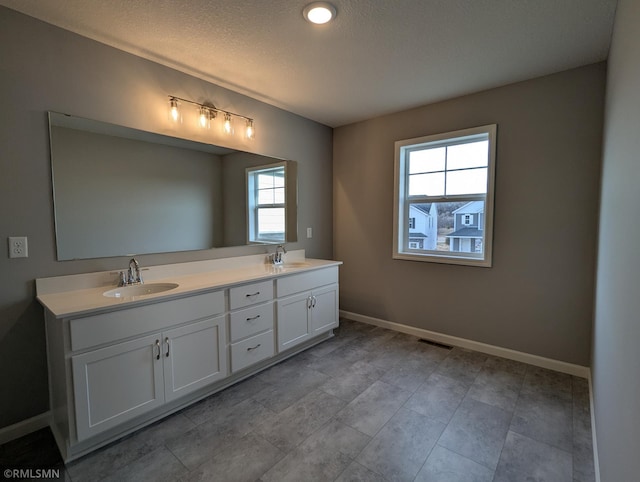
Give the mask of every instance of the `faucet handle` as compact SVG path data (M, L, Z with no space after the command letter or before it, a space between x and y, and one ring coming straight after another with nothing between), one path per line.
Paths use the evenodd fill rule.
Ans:
M120 271L119 274L119 276L118 287L122 287L126 285L127 283L127 281L126 276L124 271Z

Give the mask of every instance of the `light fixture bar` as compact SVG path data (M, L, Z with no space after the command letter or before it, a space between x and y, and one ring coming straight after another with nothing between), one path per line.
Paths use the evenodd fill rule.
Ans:
M186 103L191 104L199 108L203 108L207 109L212 112L219 113L227 115L244 119L253 123L254 119L246 116L222 109L219 108L212 104L204 104L181 98L173 95L169 95L170 103L173 108L175 101L178 101Z

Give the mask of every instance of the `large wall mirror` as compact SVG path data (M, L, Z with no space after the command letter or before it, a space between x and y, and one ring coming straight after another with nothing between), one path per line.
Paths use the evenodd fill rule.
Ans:
M245 245L290 242L297 241L297 165L295 161L283 160L62 114L49 111L49 119L57 252L58 260L68 260L195 250Z

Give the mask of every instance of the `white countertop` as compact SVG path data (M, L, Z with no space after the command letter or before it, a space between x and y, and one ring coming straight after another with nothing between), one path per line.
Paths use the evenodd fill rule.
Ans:
M145 275L146 281L152 283L178 283L178 287L168 291L140 296L113 298L102 295L105 291L115 288L114 284L97 286L84 289L61 290L57 292L51 289L43 289L38 285L38 301L57 318L68 318L125 308L182 297L188 295L227 287L254 281L291 275L342 264L342 261L335 261L304 258L297 258L291 267L279 267L264 263L240 266L236 268L227 267L204 272L160 278L153 277L152 281ZM36 280L42 282L51 283L50 279ZM299 265L302 260L304 265ZM83 275L73 275L78 277Z

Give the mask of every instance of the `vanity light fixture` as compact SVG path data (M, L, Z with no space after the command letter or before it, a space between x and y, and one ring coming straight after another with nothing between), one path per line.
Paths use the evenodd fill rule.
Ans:
M174 97L170 97L170 117L175 123L181 122L181 118L178 99Z
M199 111L199 118L198 123L200 127L209 129L211 120L215 119L216 115L217 115L215 111L210 108L206 106L200 106Z
M232 117L229 113L225 113L225 115L223 125L223 131L225 134L230 135L234 133Z
M169 96L170 113L170 117L173 122L178 123L182 123L182 115L180 111L180 104L185 103L194 105L197 109L198 118L198 125L203 128L209 128L212 120L216 118L218 114L224 114L222 128L224 133L230 135L234 134L233 119L237 117L245 120L246 124L245 129L245 135L247 139L255 139L255 134L254 119L235 113L218 108L212 104L202 104L175 96Z
M249 118L246 122L246 129L245 131L247 139L251 140L255 139L255 128L253 124L253 120Z
M331 4L327 2L315 2L306 6L303 10L303 16L308 21L315 24L325 24L334 19L337 14L336 8Z

